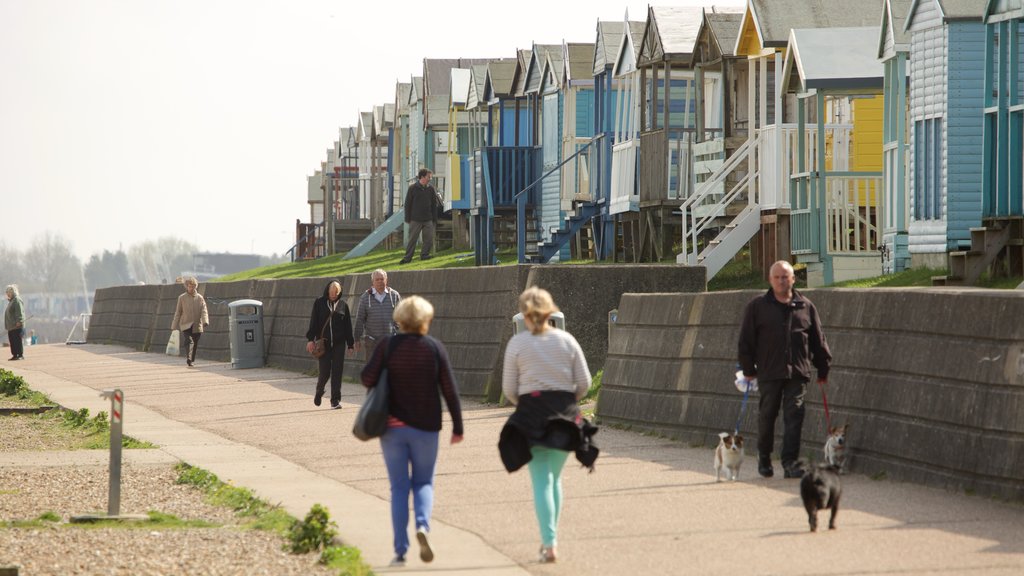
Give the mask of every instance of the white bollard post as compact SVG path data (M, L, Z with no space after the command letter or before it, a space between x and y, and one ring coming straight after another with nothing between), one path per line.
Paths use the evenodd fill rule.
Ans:
M123 392L119 389L105 390L100 395L111 399L110 453L109 468L108 517L119 517L120 499L121 471L122 436L123 422Z

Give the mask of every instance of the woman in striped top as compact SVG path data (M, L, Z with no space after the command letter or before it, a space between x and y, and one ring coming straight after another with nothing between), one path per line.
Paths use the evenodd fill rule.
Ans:
M503 366L503 394L517 408L509 422L521 428L525 426L537 428L524 434L529 440L531 458L528 465L533 486L535 510L539 524L542 543L540 554L540 562L554 562L556 558L556 537L562 499L561 471L573 446L566 435L557 432L553 422L569 420L578 426L582 421L577 402L585 396L589 388L591 377L582 349L571 334L549 325L548 320L557 309L549 292L532 286L521 294L518 304L528 331L518 333L507 344Z
M431 562L434 556L428 538L433 500L433 483L442 421L440 397L443 396L452 420L453 430L450 442L455 445L463 440L463 425L458 391L447 353L441 342L427 335L434 312L432 305L421 297L413 296L399 301L393 316L399 327L399 334L387 337L378 344L361 374L363 384L368 388L375 386L382 368L388 369L390 419L387 430L380 440L391 488L391 511L393 527L395 556L392 565L405 565L405 556L410 544L407 531L409 516L408 499L412 491L416 530L422 562Z

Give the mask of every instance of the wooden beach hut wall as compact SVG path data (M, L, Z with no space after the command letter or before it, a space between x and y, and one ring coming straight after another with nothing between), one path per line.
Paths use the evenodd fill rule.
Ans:
M392 160L389 170L389 181L393 190L391 214L403 207L405 194L409 183L408 176L410 172L410 137L409 98L412 87L411 82L397 82L396 86L394 107L395 115L393 133L391 137L391 152Z
M528 241L535 244L538 240L533 213L534 190L524 192L521 215L515 195L529 186L539 175L539 150L532 145L531 109L525 91L525 77L532 54L532 50L517 50L516 58L493 60L488 63L483 89L483 98L486 109L486 144L474 151L474 172L477 176L474 183L470 212L474 237L475 265L490 265L496 263L496 254L499 249L516 250L519 260L525 260L525 248Z
M597 23L597 34L593 54L594 100L594 133L603 137L595 146L593 158L594 172L599 176L594 180L595 186L594 194L600 208L594 222L595 259L600 261L613 259L615 255L615 216L610 212L612 171L612 151L614 143L615 114L623 83L613 75L618 52L629 24L628 19L621 22L610 21ZM643 22L637 22L638 26L642 29Z
M351 221L361 218L359 198L359 140L357 136L357 127L351 126L339 129L339 145L340 149L339 160L341 170L340 174L339 213L338 219Z
M772 261L792 258L789 201L789 183L798 163L795 153L799 136L796 124L785 120L796 117L796 96L783 94L780 88L790 30L847 27L877 27L881 19L881 4L858 3L854 10L848 0L747 0L733 52L746 61L737 64L737 79L746 73L747 112L737 111L737 126L746 121L747 140L708 181L730 179L730 173L745 172L735 193L748 199L748 206L756 206L760 216L754 222L749 209L745 209L696 254L690 253L689 259L718 269L749 241L752 268L761 270L766 278ZM850 143L847 132L852 126L831 121L826 122L826 141L842 163L849 160ZM697 237L705 231L696 223L688 228L687 233ZM834 109L835 116L850 115L850 110ZM693 201L701 201L702 195L698 189ZM691 240L687 245L691 250L696 243ZM880 110L881 102L870 104ZM811 141L816 141L810 134L803 134Z
M807 265L808 286L822 286L841 281L881 275L879 249L882 244L882 118L874 104L884 88L884 68L878 57L877 24L867 27L800 29L791 30L781 88L784 94L795 94L797 98L797 171L791 177L789 194L792 251L797 260ZM850 157L842 158L844 144L836 141L829 143L826 121L849 125ZM814 122L814 141L809 140L806 125Z
M886 274L908 270L911 264L908 229L909 221L908 175L909 151L908 99L909 77L910 35L905 29L905 22L912 0L882 0L883 6L882 19L879 31L878 56L884 66L883 163L883 209L882 244L881 248L882 272Z
M672 253L674 243L682 237L680 219L673 214L692 191L692 174L690 170L691 144L704 139L704 135L696 135L696 90L694 73L691 67L692 54L702 17L702 9L698 7L649 7L637 64L641 74L640 143L639 159L640 259L646 261L660 261Z
M561 63L562 44L534 44L525 79L524 92L529 100L533 126L532 143L541 147L541 173L548 176L536 184L536 201L533 207L539 233L539 243L531 242L519 251L524 253L523 262L539 259L537 249L540 243L550 240L553 231L559 228L562 220L561 207L561 182L556 169L561 160L562 116L562 95L559 89L560 76L552 79L549 62L552 55ZM532 227L526 222L516 223L526 228Z
M590 257L592 252L590 239L572 243L584 231L589 232L590 219L596 214L597 207L590 189L592 178L590 156L592 152L590 145L593 135L593 77L591 71L594 45L589 43L564 43L559 52L549 52L542 70L539 91L543 100L540 122L542 137L540 142L546 177L540 184L539 217L542 228L541 238L534 261L543 263L568 259L574 255L578 258Z
M735 44L743 11L737 7L720 7L712 6L704 8L701 22L693 52L691 66L694 70L697 95L695 102L697 110L695 117L696 133L704 138L695 143L693 155L693 174L695 185L704 183L746 139L746 122L739 119L739 111L746 108L746 77L741 84L736 72L737 64L743 60L735 55ZM718 190L713 197L720 197L728 186L736 185L734 179L716 184ZM713 81L705 78L708 73L716 74L721 86L720 90ZM708 132L707 127L717 129Z
M1024 142L1024 76L1021 72L1021 63L1024 59L1024 0L988 0L985 15L986 32L985 55L985 85L992 88L985 92L984 115L984 162L983 217L990 218L1021 217L1024 213Z
M425 160L427 156L427 147L423 106L423 83L422 76L413 76L411 82L408 102L409 118L409 159L408 164L409 170L405 177L406 181L406 188L414 182L420 169L427 167Z
M642 104L641 75L637 62L647 21L632 21L626 20L613 68L612 75L618 86L612 128L611 172L609 213L615 220L616 231L613 252L616 261L640 262L639 181L638 167L640 144L640 121Z
M384 220L394 212L396 190L393 177L394 165L395 108L393 102L389 102L375 108L375 129L378 140L378 145L385 149L385 172L382 178L382 216Z
M972 241L970 229L981 225L982 210L983 128L985 27L982 19L985 8L983 0L913 0L904 28L911 33L910 128L911 132L909 249L913 266L943 267L947 265L947 253L968 250Z
M962 242L947 255L948 271L946 276L933 278L935 284L966 285L975 284L986 271L991 279L1024 275L1024 207L1022 175L1022 138L1024 134L1024 80L1020 72L1020 63L1024 55L1024 37L1020 24L1024 14L1024 3L1020 0L986 0L982 16L984 26L983 71L980 94L982 111L981 158L981 224L970 228L970 243L965 247ZM955 39L962 40L963 33L959 28L970 27L977 5L954 6L942 1L939 6L948 23L947 34L955 34ZM962 65L957 61L969 58L973 53L950 54L949 67L950 90L967 88L954 84L965 72L955 72ZM960 142L953 142L954 134L949 134L946 139L952 154L954 146L963 149ZM947 177L949 197L954 195L954 173ZM957 13L969 21L954 23ZM947 131L955 130L951 119ZM952 172L953 166L947 166L946 170Z

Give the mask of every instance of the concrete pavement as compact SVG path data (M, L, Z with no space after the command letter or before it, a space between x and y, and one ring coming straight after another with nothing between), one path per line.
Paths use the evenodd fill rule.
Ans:
M809 534L796 480L758 479L750 447L738 483L715 483L711 447L688 447L665 439L605 428L596 437L603 452L592 475L569 461L564 477L565 498L559 537L559 563L541 566L534 561L539 543L527 473L506 474L497 455L496 441L509 409L465 402L466 441L449 446L450 425L446 420L438 466L432 540L438 557L432 564L420 564L413 548L407 567L393 570L386 566L392 554L387 479L377 442L360 442L349 433L363 391L359 385L344 383L342 411L312 406L313 377L274 369L232 370L226 364L201 361L197 369L188 370L182 360L108 345L30 347L25 361L3 363L3 367L24 376L30 385L67 407L109 411L109 401L99 398L98 390L117 387L125 392L125 433L155 443L170 456L214 472L224 480L249 488L301 518L314 502L328 506L344 541L360 548L378 573L537 574L1016 574L1024 573L1024 506L850 474L846 478L838 531ZM806 429L805 440L823 436L819 431Z

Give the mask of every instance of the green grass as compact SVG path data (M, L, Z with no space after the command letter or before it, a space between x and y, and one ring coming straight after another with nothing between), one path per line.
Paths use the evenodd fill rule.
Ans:
M946 270L942 269L922 268L916 268L897 273L836 283L832 287L868 288L873 287L927 287L932 286L932 276L945 276Z
M217 278L218 282L252 279L318 277L331 277L357 273L368 273L380 267L389 271L471 267L475 265L474 253L470 250L462 251L449 250L434 251L434 258L424 261L417 257L408 264L399 264L404 254L404 249L381 250L350 260L342 260L343 253L314 260L286 263L253 269ZM498 253L499 264L513 264L516 260L515 253Z

